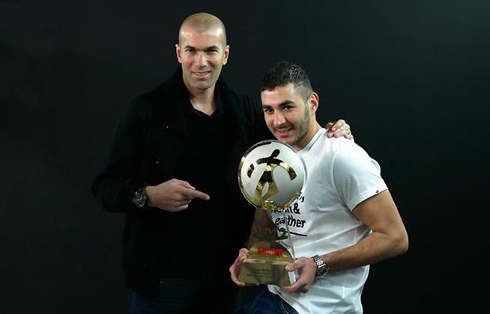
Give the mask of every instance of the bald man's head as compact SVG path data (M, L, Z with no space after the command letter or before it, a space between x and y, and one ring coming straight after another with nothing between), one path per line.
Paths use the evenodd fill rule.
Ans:
M226 37L224 25L218 18L210 14L204 13L197 13L187 18L182 24L179 33L179 41L176 45L176 56L182 68L183 78L184 83L189 91L195 95L204 91L214 91L214 87L220 75L223 66L227 64L230 48L226 43Z
M204 34L207 32L214 32L219 35L223 45L223 47L227 45L226 32L225 27L221 20L215 16L207 13L196 13L186 18L183 22L179 30L179 36L178 40L180 45L182 38L182 33L190 29L196 31L200 34Z

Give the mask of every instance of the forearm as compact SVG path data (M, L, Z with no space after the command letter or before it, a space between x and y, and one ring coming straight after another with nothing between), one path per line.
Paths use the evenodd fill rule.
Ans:
M326 254L321 257L323 260L330 268L329 272L341 271L376 263L391 257L404 253L408 247L408 240L402 236L395 236L386 234L379 232L374 232L355 245L336 251Z

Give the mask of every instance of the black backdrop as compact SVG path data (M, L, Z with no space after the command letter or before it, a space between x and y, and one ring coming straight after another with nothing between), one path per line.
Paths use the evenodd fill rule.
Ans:
M410 235L410 249L407 254L373 266L362 298L367 313L487 312L484 296L486 266L480 253L488 248L485 239L487 224L483 196L488 170L488 110L490 73L489 56L490 2L482 1L284 1L225 2L183 1L167 4L160 1L143 5L138 2L76 2L46 1L36 4L25 1L0 1L0 126L2 178L0 205L0 313L126 313L130 295L123 286L121 267L121 239L123 216L102 212L89 192L91 182L107 156L111 133L123 107L129 100L163 81L177 66L174 50L179 24L188 14L204 11L219 15L227 26L231 55L223 75L236 90L259 98L258 85L263 72L280 60L292 60L306 69L320 98L319 120L324 123L342 117L350 123L357 140L382 166L382 174L390 187Z

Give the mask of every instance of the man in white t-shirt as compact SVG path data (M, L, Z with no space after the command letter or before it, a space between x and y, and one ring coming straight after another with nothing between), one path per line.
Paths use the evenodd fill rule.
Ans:
M315 114L319 104L319 95L313 92L307 73L296 64L289 62L281 62L265 74L262 82L261 97L265 120L270 130L279 141L293 146L306 163L308 177L301 196L285 213L257 210L253 228L271 226L283 227L288 224L297 260L285 267L289 271L298 271L300 277L292 286L280 287L271 285L260 290L253 300L240 309L242 312L267 313L362 313L361 294L369 272L369 265L403 253L408 249L408 236L396 206L380 173L380 167L363 149L352 141L339 138L332 139L322 136L326 131L317 123ZM247 249L241 249L236 261L230 268L232 279L238 286L245 286L237 279L243 261L247 255ZM252 236L249 245L255 244Z

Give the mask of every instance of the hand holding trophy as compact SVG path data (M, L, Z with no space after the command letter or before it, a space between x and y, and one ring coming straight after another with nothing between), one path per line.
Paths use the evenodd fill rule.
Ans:
M238 169L238 180L241 191L244 196L251 204L260 209L281 211L289 206L299 197L306 179L306 168L303 161L296 153L293 147L275 140L266 140L253 145L243 156ZM286 228L254 230L254 237L260 239L248 252L247 257L243 263L239 278L240 282L259 284L271 284L281 286L292 285L296 280L296 274L284 270L287 264L294 262L294 251L287 223ZM282 241L286 241L290 251L284 246Z

